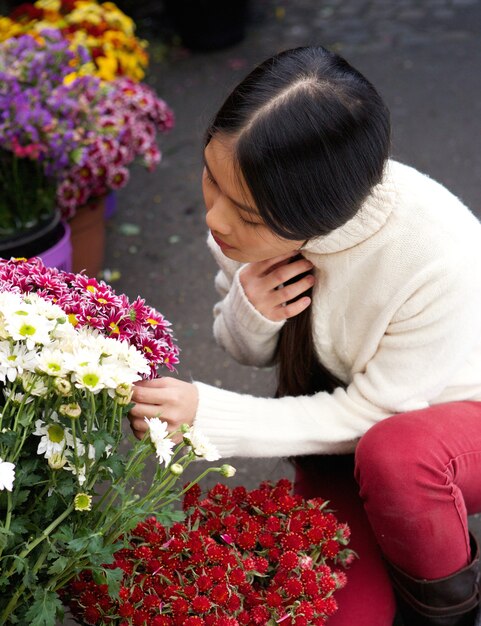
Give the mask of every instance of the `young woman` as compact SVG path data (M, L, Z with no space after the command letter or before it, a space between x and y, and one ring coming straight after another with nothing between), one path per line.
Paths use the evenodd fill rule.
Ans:
M230 94L206 132L203 185L210 246L220 267L215 282L222 298L214 309L214 333L218 342L238 361L257 366L278 365L279 383L276 398L261 398L167 377L136 385L130 425L139 437L145 429L144 416L162 415L174 430L182 422L194 423L226 457L295 456L297 488L303 495L328 497L338 516L351 524L352 546L360 556L349 569L347 586L338 594L339 610L329 623L334 626L391 626L395 610L393 588L406 625L465 626L475 624L479 601L479 558L476 540L468 531L467 516L481 509L481 225L461 201L433 179L389 158L390 130L388 109L372 85L342 58L321 47L302 47L277 54L253 70Z

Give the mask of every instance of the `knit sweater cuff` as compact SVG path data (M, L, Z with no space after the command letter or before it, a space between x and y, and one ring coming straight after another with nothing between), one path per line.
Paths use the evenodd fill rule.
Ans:
M225 390L196 381L194 382L199 392L199 403L194 423L194 427L200 431L218 450L222 458L235 456L239 442L245 435L245 425L242 418L246 413L251 396Z

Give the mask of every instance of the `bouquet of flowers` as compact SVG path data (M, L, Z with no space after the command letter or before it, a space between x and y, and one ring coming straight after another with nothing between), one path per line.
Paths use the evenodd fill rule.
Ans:
M148 419L149 433L142 441L133 440L130 452L123 452L123 419L129 409L132 384L139 379L152 377L161 365L173 370L179 358L169 322L140 299L131 302L105 284L86 277L44 267L39 259L0 261L0 624L54 625L57 617L62 617L62 604L56 592L84 567L100 575L112 592L119 581L119 572L103 567L123 545L121 536L154 511L166 525L179 517L172 504L183 490L173 488L185 466L198 456L215 461L219 456L199 434L187 429L177 447L159 418ZM155 454L158 460L151 483L141 489L144 465ZM222 471L218 467L206 471Z
M135 35L135 25L132 19L126 15L112 2L99 3L93 0L38 0L33 3L23 3L8 16L0 19L0 41L24 34L30 34L37 38L41 37L41 31L45 29L58 29L69 42L71 49L85 48L90 51L92 58L88 71L103 80L110 81L118 77L128 77L136 81L143 80L149 60L147 50L147 41L138 39Z
M270 625L315 626L324 624L338 610L334 593L346 584L345 568L355 556L348 547L349 530L327 507L328 503L320 499L306 500L292 493L291 481L284 479L274 484L265 481L249 493L243 486L230 489L220 482L203 498L197 484L184 495L185 520L167 528L156 517L150 517L137 525L129 535L129 545L116 553L110 568L121 572L120 589L115 595L87 569L60 592L80 623L100 626L105 624L149 626L235 626Z
M67 41L58 30L41 30L41 39L26 35L4 41L0 46L0 106L2 113L0 124L0 180L2 187L0 198L0 236L27 228L46 215L51 215L58 207L66 219L73 216L77 208L89 200L124 186L128 180L127 166L138 158L151 170L160 160L160 152L156 144L156 135L173 127L173 113L150 87L124 77L105 84L95 77L82 74L90 58L87 51L81 47L72 52Z

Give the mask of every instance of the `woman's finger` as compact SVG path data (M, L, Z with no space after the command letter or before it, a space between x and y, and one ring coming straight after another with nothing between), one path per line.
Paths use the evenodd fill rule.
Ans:
M156 404L140 403L136 403L132 408L129 413L133 418L137 418L143 420L146 416L149 420L155 417L159 417L160 419L164 419L163 415L163 410L162 406Z
M311 302L311 297L305 296L285 306L281 305L275 308L270 318L274 321L280 321L288 319L294 317L299 314L310 306Z
M311 262L304 258L291 263L287 263L279 266L266 276L267 285L271 290L294 279L298 276L312 270L313 266Z
M133 385L132 401L136 403L149 404L157 404L159 405L169 401L178 393L174 388L158 385L154 386L143 386Z
M273 296L272 303L277 306L287 304L292 300L297 298L313 286L315 281L314 276L310 275L305 276L298 280L276 290Z

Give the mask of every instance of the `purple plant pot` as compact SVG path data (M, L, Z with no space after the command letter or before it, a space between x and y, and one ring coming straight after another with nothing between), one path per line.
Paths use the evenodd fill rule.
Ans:
M70 227L66 222L62 221L61 223L64 230L63 236L50 248L38 254L46 267L54 267L68 272L72 271L72 248L70 236Z
M105 211L104 216L107 221L116 213L117 209L117 194L113 191L106 195L105 202Z

